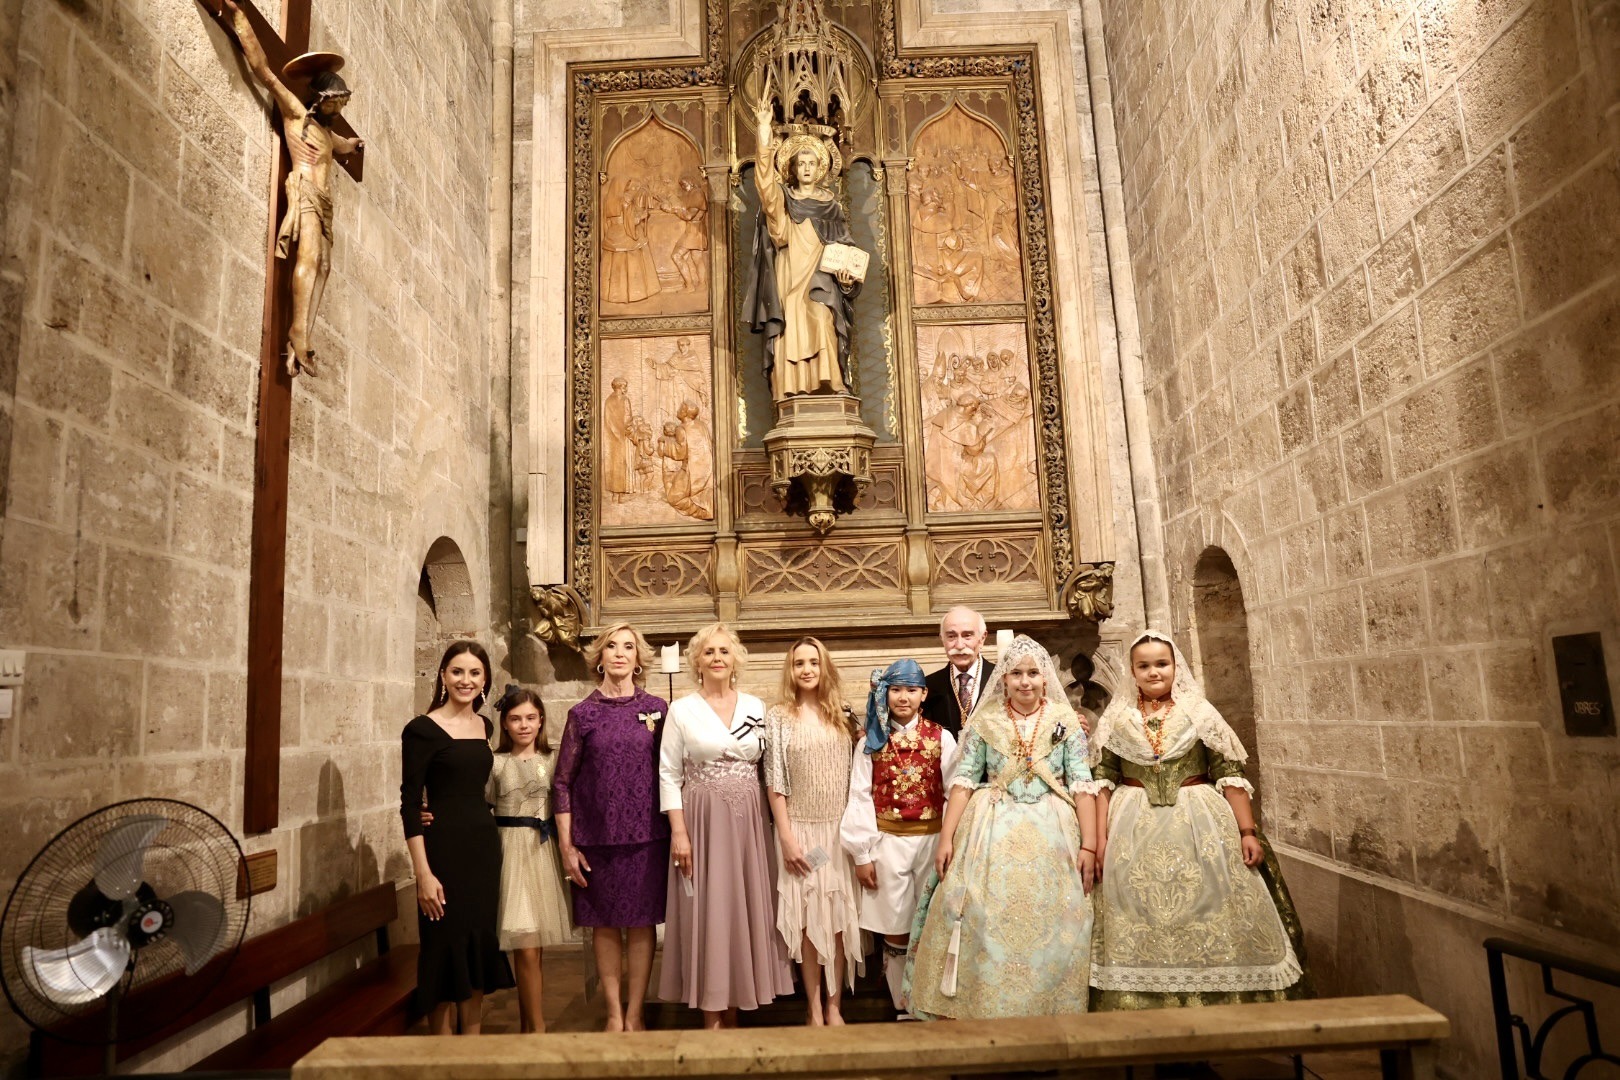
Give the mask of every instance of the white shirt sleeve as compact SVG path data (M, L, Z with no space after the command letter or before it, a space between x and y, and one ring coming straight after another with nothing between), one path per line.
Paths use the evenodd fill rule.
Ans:
M942 789L948 793L951 785L951 778L957 764L957 741L951 732L941 728L941 773Z
M872 767L870 755L864 753L864 745L857 745L852 762L849 799L840 826L840 837L843 846L857 866L874 862L873 850L880 838L872 795Z
M660 801L660 810L665 812L683 808L682 794L684 763L686 752L686 720L690 706L683 700L678 700L670 705L665 721L659 755Z

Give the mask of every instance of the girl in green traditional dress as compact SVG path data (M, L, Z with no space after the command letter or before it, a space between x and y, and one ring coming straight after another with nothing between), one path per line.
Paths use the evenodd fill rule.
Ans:
M1278 867L1255 826L1250 798L1253 788L1242 773L1247 754L1234 732L1205 698L1183 656L1168 636L1149 630L1132 642L1129 659L1137 694L1119 693L1100 719L1093 737L1093 776L1105 786L1098 800L1103 873L1094 897L1097 926L1091 978L1093 1009L1133 1009L1282 999L1301 995L1303 974L1297 921Z

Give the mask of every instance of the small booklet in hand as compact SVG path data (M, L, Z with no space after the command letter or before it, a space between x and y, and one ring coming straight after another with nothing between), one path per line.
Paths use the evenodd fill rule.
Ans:
M842 271L847 271L856 282L864 282L870 258L869 253L853 245L839 244L829 244L824 247L819 266L820 270L835 276Z

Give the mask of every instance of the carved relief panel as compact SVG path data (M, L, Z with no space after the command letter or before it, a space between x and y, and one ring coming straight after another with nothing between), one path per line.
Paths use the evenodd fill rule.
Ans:
M673 336L609 338L601 342L598 443L600 447L601 523L605 527L712 522L715 510L712 387L709 338L701 334Z
M709 230L707 193L698 149L689 137L651 115L617 139L608 153L600 176L598 281L600 312L604 316L675 315L709 310Z
M927 507L930 513L1030 511L1040 509L1040 490L1025 323L1002 323L983 325L920 325L917 330L917 357L922 408Z
M1006 303L1022 300L1024 294L1015 171L1005 138L985 118L971 114L959 99L924 126L916 139L912 169L907 178L910 218L913 294L917 305Z

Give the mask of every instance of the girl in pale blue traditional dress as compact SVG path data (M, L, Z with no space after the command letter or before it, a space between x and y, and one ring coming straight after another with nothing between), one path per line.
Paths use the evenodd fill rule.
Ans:
M983 697L964 728L962 749L952 779L932 875L917 910L907 982L910 1011L919 1018L990 1018L1077 1013L1087 1011L1093 920L1089 895L1096 875L1096 785L1088 768L1086 737L1048 653L1032 639L1020 635L1003 653Z

